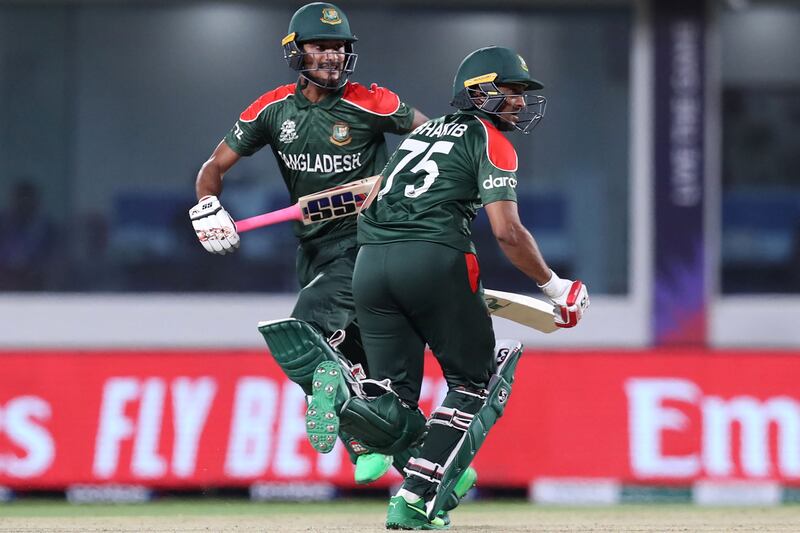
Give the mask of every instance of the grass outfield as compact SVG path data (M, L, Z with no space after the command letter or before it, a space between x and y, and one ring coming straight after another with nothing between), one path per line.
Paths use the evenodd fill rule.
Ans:
M0 532L145 532L280 532L384 532L383 523L386 503L373 500L358 500L318 503L253 503L240 500L175 500L133 505L73 505L58 501L21 501L0 505ZM800 532L800 506L711 508L686 505L647 505L631 504L609 507L549 507L532 505L525 502L467 502L453 516L452 531L477 532L566 532L589 531L614 532L734 532L765 531Z

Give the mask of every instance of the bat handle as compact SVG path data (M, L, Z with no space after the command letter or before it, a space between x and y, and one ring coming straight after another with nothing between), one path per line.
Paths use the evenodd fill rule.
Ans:
M302 211L297 203L289 207L237 221L235 223L236 229L238 233L245 232L262 227L292 220L302 220Z

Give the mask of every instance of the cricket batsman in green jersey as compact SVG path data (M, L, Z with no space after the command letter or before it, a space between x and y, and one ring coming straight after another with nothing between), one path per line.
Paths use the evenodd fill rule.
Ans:
M361 245L354 272L353 288L358 319L370 369L370 378L390 384L386 393L361 403L357 394L350 393L332 363L320 364L309 409L342 425L370 410L394 421L399 435L419 424L418 404L423 374L424 351L427 344L438 361L449 387L445 398L423 424L420 454L406 462L404 484L390 501L385 526L394 529L439 529L447 527L436 518L450 492L457 484L509 400L514 370L523 346L517 341L495 341L492 323L483 298L479 264L469 229L479 207L484 206L498 244L513 264L532 279L555 306L557 326L575 327L590 303L587 290L583 283L560 278L548 267L533 238L519 219L516 201L517 154L503 132L529 133L544 115L545 98L527 93L543 88L531 75L523 58L508 48L492 47L477 50L463 60L455 77L452 103L459 111L424 123L403 141L387 163L376 200L359 217L358 239Z
M266 92L246 108L199 172L196 182L197 205L190 210L191 220L201 242L208 252L219 254L232 253L239 247L239 238L232 220L220 203L224 175L242 156L248 156L269 145L276 159L293 204L302 196L379 173L388 159L384 133L405 134L426 121L427 117L404 103L391 91L373 84L369 88L348 80L356 65L357 55L352 49L356 40L344 12L331 3L316 2L301 7L293 16L282 44L286 61L299 75L297 82ZM301 290L291 317L310 325L317 334L333 339L358 373L366 363L356 322L351 283L357 248L355 216L306 226L295 222L295 232L300 242L297 254L297 269ZM353 439L342 436L351 458L358 454L356 476L357 482L370 482L384 474L391 464L392 457L369 453ZM310 377L317 365L270 346L273 355L289 376L311 394ZM312 365L308 371L303 370L305 364Z

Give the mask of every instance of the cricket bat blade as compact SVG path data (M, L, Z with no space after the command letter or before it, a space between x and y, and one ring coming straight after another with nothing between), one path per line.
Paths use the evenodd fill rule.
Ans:
M559 329L555 324L554 305L532 297L507 292L485 289L484 298L491 315L504 318L545 333L551 333Z

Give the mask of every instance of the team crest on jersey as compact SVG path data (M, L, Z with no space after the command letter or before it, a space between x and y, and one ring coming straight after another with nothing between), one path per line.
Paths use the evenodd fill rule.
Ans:
M333 131L331 136L330 141L334 144L341 146L345 145L351 142L352 139L350 135L349 125L344 122L336 122L333 126Z
M288 144L298 138L296 130L296 124L292 119L288 119L282 123L279 137L279 141L283 143Z
M332 8L324 8L322 11L322 17L320 20L324 23L333 25L340 24L342 21L336 9Z

